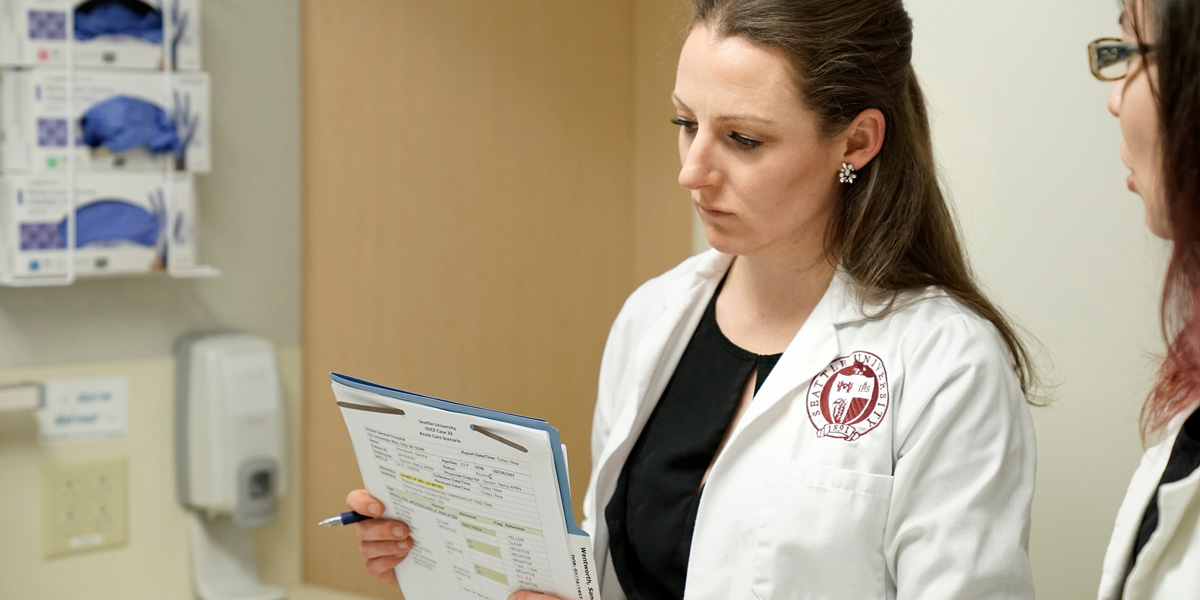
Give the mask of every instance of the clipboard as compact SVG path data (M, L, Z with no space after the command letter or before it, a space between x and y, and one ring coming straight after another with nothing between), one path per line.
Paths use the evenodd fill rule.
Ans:
M567 457L557 430L544 420L483 408L409 392L331 372L331 383L352 439L366 488L386 505L384 517L409 520L416 546L396 571L402 589L409 600L505 600L512 591L526 589L582 600L596 600L599 596L590 566L590 538L574 521L567 470Z

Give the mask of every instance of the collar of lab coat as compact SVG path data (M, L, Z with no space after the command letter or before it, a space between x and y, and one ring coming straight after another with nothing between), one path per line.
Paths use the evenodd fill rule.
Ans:
M1174 417L1164 429L1163 439L1144 453L1141 463L1134 475L1114 525L1112 538L1104 561L1099 598L1104 599L1120 598L1129 578L1134 575L1131 570L1135 565L1131 564L1133 547L1148 505L1158 491L1158 487L1179 431L1188 417L1200 406L1198 401ZM1147 544L1138 560L1149 563L1155 558L1152 554L1162 552L1162 544ZM1167 531L1174 526L1170 523L1160 522L1160 529ZM1193 477L1186 480L1192 485L1197 484ZM1187 488L1189 483L1178 482Z
M695 299L703 300L699 308L703 311L716 288L733 263L735 256L721 253L715 250L710 250L697 257L697 263L688 276L682 277L660 297L669 314L672 308L695 308ZM809 318L810 323L824 307L828 323L834 326L866 319L887 308L886 304L868 299L864 304L860 303L858 286L851 275L839 264L826 292Z
M738 429L769 409L796 387L810 379L835 360L841 357L836 331L839 325L867 319L885 309L886 305L871 301L861 302L858 287L850 274L839 265L826 291L757 393L756 400L741 420ZM700 256L689 276L681 277L660 296L664 304L661 316L640 341L637 347L639 405L652 407L665 387L690 337L717 287L734 260L734 256L712 250Z
M636 377L635 402L624 402L616 421L604 460L616 453L645 422L667 384L689 340L716 288L735 258L713 250L697 257L690 270L669 282L658 296L658 315L636 343L635 366ZM733 433L735 438L738 431L775 405L791 391L811 378L836 359L841 357L836 331L838 325L863 319L881 307L868 304L864 307L859 305L856 284L847 272L839 267L823 296L760 388L754 402Z

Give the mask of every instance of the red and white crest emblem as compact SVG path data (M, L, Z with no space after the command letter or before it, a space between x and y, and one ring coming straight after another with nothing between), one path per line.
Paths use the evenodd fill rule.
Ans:
M829 437L841 438L851 442L871 431L880 424L886 414L890 399L886 370L882 361L878 356L868 352L855 352L849 356L837 359L813 379L807 397L808 414L820 438Z

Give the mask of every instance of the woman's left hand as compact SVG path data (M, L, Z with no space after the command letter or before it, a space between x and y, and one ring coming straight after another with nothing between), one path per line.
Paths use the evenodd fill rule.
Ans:
M526 591L519 591L510 595L506 600L560 600L559 598L534 592Z

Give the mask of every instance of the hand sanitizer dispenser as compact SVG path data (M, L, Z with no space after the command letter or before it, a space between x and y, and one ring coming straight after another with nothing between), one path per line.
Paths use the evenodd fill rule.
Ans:
M277 502L284 489L286 444L283 400L273 346L264 339L249 334L217 334L185 337L177 343L177 393L176 422L178 495L181 503L190 510L193 577L200 600L279 600L285 597L283 589L264 585L258 577L254 548L253 530L269 524L275 516Z

